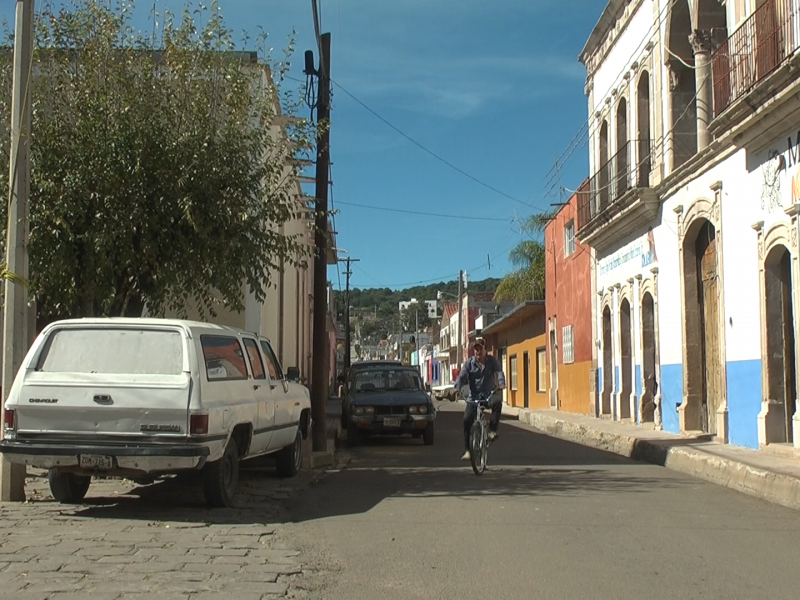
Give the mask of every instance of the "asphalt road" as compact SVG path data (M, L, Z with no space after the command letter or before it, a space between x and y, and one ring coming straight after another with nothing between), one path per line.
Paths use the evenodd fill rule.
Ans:
M797 569L800 544L800 514L700 480L543 435L514 421L503 421L499 440L491 448L488 471L479 478L461 458L461 404L440 403L435 446L424 446L420 440L381 438L342 453L349 461L293 502L285 532L313 573L303 596L333 600L393 598L500 598L789 598L798 596Z

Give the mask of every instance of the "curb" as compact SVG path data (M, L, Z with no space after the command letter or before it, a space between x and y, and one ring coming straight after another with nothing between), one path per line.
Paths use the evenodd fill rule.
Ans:
M669 440L659 441L606 432L579 424L567 422L549 414L520 410L518 420L532 426L552 436L610 452L632 459L661 466L774 503L800 511L800 479L789 475L769 471L694 448L671 445Z

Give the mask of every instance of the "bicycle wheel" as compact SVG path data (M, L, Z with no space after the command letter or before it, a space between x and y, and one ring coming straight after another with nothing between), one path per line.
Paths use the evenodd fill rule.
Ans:
M471 426L470 439L470 460L473 471L477 475L481 475L485 469L486 463L486 443L485 428L480 418Z

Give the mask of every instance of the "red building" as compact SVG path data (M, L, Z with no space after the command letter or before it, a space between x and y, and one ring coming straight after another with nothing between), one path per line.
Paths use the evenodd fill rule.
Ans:
M588 192L588 179L574 195L564 204L547 224L544 232L546 264L545 273L545 307L547 319L547 357L549 381L549 405L563 411L581 413L594 413L595 401L595 386L594 381L596 366L593 362L592 306L592 250L578 241L575 236L577 225L578 195Z

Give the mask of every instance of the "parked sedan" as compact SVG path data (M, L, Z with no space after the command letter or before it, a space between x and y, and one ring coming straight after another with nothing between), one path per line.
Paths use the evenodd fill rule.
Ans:
M435 412L431 398L424 390L418 371L414 368L398 366L376 366L369 369L362 369L356 372L348 383L343 415L347 430L348 440L351 445L357 444L361 437L371 434L381 434L398 435L409 434L416 438L421 437L426 445L434 444Z

